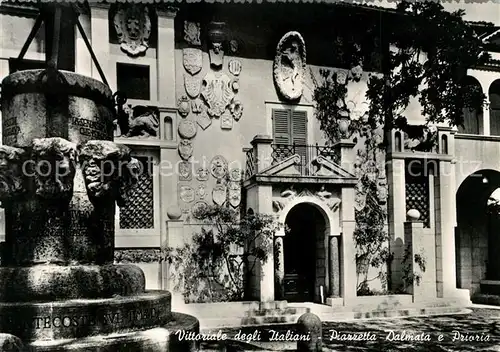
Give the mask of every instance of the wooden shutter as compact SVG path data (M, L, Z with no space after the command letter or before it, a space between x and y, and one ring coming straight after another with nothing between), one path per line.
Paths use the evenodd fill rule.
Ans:
M303 146L307 144L307 115L306 111L292 111L292 143L298 145Z
M301 156L301 162L300 171L304 172L307 167L308 162L307 157L307 115L305 111L292 111L292 143L295 144L295 153Z
M287 109L272 109L273 129L274 144L292 144L291 135L291 111Z

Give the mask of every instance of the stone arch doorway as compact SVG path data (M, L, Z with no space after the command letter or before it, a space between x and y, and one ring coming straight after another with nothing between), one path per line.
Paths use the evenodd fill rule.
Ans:
M457 224L455 238L455 244L457 280L457 288L469 289L472 295L480 290L485 294L490 284L484 286L486 282L492 282L495 289L500 290L500 214L491 212L492 208L489 201L494 191L500 188L500 172L493 170L481 170L467 177L460 186L456 196Z
M284 235L281 239L281 253L280 257L283 262L278 265L281 274L277 272L279 286L278 290L280 298L292 302L321 302L329 294L328 289L330 283L328 263L328 243L330 228L329 219L322 208L313 203L303 202L292 206L286 214L284 224L285 228ZM336 258L340 257L338 245L336 249ZM339 271L337 266L337 275L336 279L339 280Z

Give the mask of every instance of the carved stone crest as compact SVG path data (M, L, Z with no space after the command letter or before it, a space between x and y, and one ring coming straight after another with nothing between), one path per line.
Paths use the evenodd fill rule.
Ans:
M221 127L221 129L226 130L231 130L233 127L233 118L229 111L225 111L222 115L220 119Z
M217 155L212 160L210 166L210 171L213 176L217 179L222 179L226 176L228 168L227 162L223 156Z
M195 197L195 193L193 188L190 186L184 186L184 185L179 187L179 196L182 201L186 203L190 203L194 201Z
M236 100L231 103L229 107L229 111L230 111L235 121L239 121L241 118L243 111L243 106L241 102Z
M282 97L288 100L296 100L302 96L303 88L306 72L306 49L304 40L300 33L293 31L285 34L278 43L273 68L273 74L275 83L278 90Z
M241 201L241 187L239 183L240 182L229 182L228 188L229 188L228 192L229 200L230 205L234 208L238 207L240 205Z
M196 136L197 130L196 125L193 121L189 120L182 120L179 124L178 131L179 135L183 138L188 139L194 138Z
M194 75L201 71L203 64L202 57L202 53L201 49L191 48L184 48L183 51L183 65L187 72Z
M209 71L203 80L203 86L201 94L208 106L207 112L210 116L219 117L223 114L226 108L230 103L234 96L233 90L231 86L232 81L225 73L216 73Z
M241 72L242 68L242 64L240 60L233 59L231 60L230 60L228 64L228 68L229 72L235 76L239 76Z
M179 144L178 151L179 149L179 154L183 160L189 160L192 155L193 151L193 148L192 143L190 140L184 139L180 141Z
M205 215L208 208L208 204L206 202L202 201L197 201L193 206L191 211L194 218L199 219L203 218L204 214Z
M200 23L188 21L184 21L184 39L188 44L195 45L201 45L200 36Z
M208 113L204 112L202 113L197 115L196 117L196 121L199 126L204 130L205 130L212 124L212 120L211 119L207 114Z
M226 202L227 194L227 187L220 182L218 182L214 188L212 192L212 196L213 202L217 205L222 206Z
M179 174L179 181L190 181L192 178L192 166L190 162L185 161L181 161L179 164L178 168Z
M184 75L184 84L187 95L192 98L197 98L200 93L201 87L201 79L185 74Z
M200 181L207 181L209 176L209 170L206 168L202 167L198 169L197 175L197 179Z
M200 199L204 199L206 195L206 186L204 184L200 184L197 189L197 192L198 196Z
M151 22L148 7L140 4L119 4L113 20L118 39L120 43L120 48L130 56L136 56L146 51L149 46L149 39L151 32Z
M194 114L198 114L202 112L203 110L203 101L199 98L197 98L191 101L191 110Z
M190 111L190 102L189 98L185 96L181 96L178 100L178 110L180 115L184 117L188 115Z
M242 173L241 169L237 168L234 168L229 171L229 177L230 181L236 182L240 182L242 177Z

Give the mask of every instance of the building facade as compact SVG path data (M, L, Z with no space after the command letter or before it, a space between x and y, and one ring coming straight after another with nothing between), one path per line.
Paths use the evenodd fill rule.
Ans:
M332 143L326 139L315 116L314 89L322 82L321 69L329 69L348 80L348 106L351 119L364 117L368 107L365 96L369 76L381 72L381 35L395 15L382 8L342 5L258 4L179 4L175 7L94 3L80 8L79 20L98 60L98 66L92 59L81 33L75 31L75 72L103 80L100 70L116 95L118 115L114 141L128 145L145 168L128 206L117 210L115 242L117 261L131 260L140 263L146 273L149 288L170 288L168 265L156 262L161 246L179 246L200 228L199 214L211 203L247 212L274 214L282 226L274 237L275 245L282 248L277 266L272 258L264 263L252 282L252 296L260 301L289 300L348 305L356 301L355 218L358 150L363 147L363 140L354 136ZM405 249L425 253L428 265L420 288L414 288L423 299L452 298L468 300L470 294L500 286L499 241L494 231L499 222L486 211L487 199L500 184L500 53L495 52L500 42L500 33L495 26L477 30L492 51L491 64L468 70L468 83L479 85L488 97L488 105L481 111L466 112L464 126L458 130L438 125L437 145L432 152L415 152L403 133L393 130L390 149L380 158L389 173L377 175L382 201L391 215L388 225L391 251L396 255L390 274L394 285L401 279ZM16 59L36 20L36 9L11 3L1 5L0 77L15 70L38 67L45 59L43 30L38 33L21 62ZM345 64L350 40L358 43L366 54L361 68ZM417 124L424 120L416 102L405 113L410 122ZM420 211L420 222L410 222L406 214L413 209ZM3 130L3 143L8 143L9 133ZM423 172L409 175L408 171L414 167Z

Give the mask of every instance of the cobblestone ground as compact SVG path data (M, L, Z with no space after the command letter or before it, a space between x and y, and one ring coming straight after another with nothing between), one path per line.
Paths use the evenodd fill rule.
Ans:
M480 351L500 351L500 310L486 309L474 309L471 314L403 318L399 319L386 319L368 320L353 322L323 323L323 341L324 351L398 351L413 352L422 351L457 352ZM289 338L294 336L294 326L282 326L280 327L236 328L223 330L231 339L238 333L260 333L260 349L241 343L230 342L202 343L202 351L243 351L260 350L292 351L296 348L294 343L266 343L271 335L269 329L280 332L274 333L274 337L284 337L288 330ZM211 333L217 332L212 329Z

